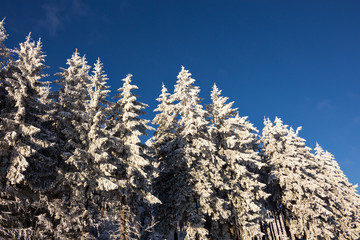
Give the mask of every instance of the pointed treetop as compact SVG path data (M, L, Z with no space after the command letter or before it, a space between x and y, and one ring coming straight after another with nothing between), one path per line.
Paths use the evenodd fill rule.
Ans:
M30 31L26 38L26 42L30 42L31 38L31 33Z
M6 40L8 35L7 36L6 31L4 27L5 22L4 19L5 21L5 17L1 22L0 20L0 44L2 44L2 42Z
M80 57L80 55L77 48L76 47L75 52L74 51L71 58L67 60L67 65L72 66L77 66L82 65L82 69L87 69L91 68L87 65L86 56Z
M109 94L110 90L106 90L110 87L106 85L108 80L107 76L103 70L103 65L100 60L99 57L94 65L93 75L90 76L89 95L90 99L89 108L90 114L94 116L97 112L98 110L102 108L101 104L106 105L109 103L105 100L107 96L108 98L108 92Z
M320 155L325 153L325 151L320 145L317 141L316 143L316 147L313 149L315 150L317 155Z
M133 75L128 73L126 77L122 79L123 83L123 85L116 91L121 92L115 96L115 98L119 98L121 97L127 99L128 99L132 96L134 99L131 100L136 101L136 95L134 95L131 91L139 88L135 85L133 85L131 84L132 80L131 79Z
M162 83L162 87L160 96L156 99L156 100L161 103L157 105L159 106L153 111L156 112L160 112L164 111L167 105L170 104L171 100L170 102L170 95L172 94L168 93L168 89L166 88L164 83Z
M16 62L18 67L24 76L27 76L30 84L33 88L38 85L38 80L41 78L47 76L44 74L38 74L46 67L44 64L46 55L43 54L41 41L39 40L36 42L31 39L31 32L26 38L26 42L20 43L20 49L16 49L15 51L18 56L18 60Z
M169 98L170 94L169 92L168 94L168 89L166 87L164 83L162 83L162 87L160 97L156 99L156 100L160 102L164 100L162 99L167 100Z
M3 43L7 38L8 34L7 36L6 31L4 27L4 22L5 18L1 21L0 22L0 68L2 67L3 61L4 60L9 56L9 51Z
M227 119L231 117L235 117L237 113L237 108L232 108L233 103L235 102L225 103L228 101L228 97L224 97L220 95L222 91L218 89L218 87L214 83L213 88L213 89L211 93L211 97L212 103L207 106L206 107L212 122L216 125L219 125L217 124L223 125Z
M186 79L186 85L190 85L195 82L195 79L191 78L191 74L192 75L189 71L188 69L187 71L183 65L181 68L181 70L178 75L177 78L178 79L177 83L181 81L185 81Z
M215 82L212 88L211 95L211 99L214 99L220 96L222 91L218 89L217 84L216 86Z
M163 93L167 93L168 91L168 90L165 85L163 81L162 83L162 87L161 92Z
M275 117L275 119L274 123L277 125L283 125L283 120L282 122L281 118L277 117Z
M57 82L61 85L65 84L61 82L72 82L76 81L77 83L80 79L81 84L83 87L88 84L86 83L87 84L84 83L88 81L88 74L90 67L91 66L87 65L87 61L85 55L81 58L77 49L73 53L71 57L72 58L67 59L67 60L66 64L70 67L66 68L59 68L64 72L56 74L62 76L64 79ZM64 81L67 77L68 79ZM73 77L76 76L75 78Z

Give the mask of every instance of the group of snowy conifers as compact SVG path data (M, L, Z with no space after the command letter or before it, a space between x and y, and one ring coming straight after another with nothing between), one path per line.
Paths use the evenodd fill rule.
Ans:
M261 136L246 117L241 117L215 85L211 94L211 103L204 108L200 102L199 89L188 71L182 67L171 95L163 85L155 117L152 122L157 128L151 139L145 145L138 139L150 130L149 121L141 118L147 105L139 102L133 92L138 87L131 84L131 74L126 77L113 102L108 100L107 79L100 59L95 63L92 71L85 58L76 51L57 75L59 90L50 92L49 83L44 81L44 57L40 40L36 43L29 37L16 49L9 49L3 44L7 37L4 27L4 22L0 22L0 225L0 239L235 239L341 239L360 239L360 198L354 186L350 184L331 154L316 145L315 154L305 144L305 140L298 136L298 130L290 128L277 118L272 122L266 118Z

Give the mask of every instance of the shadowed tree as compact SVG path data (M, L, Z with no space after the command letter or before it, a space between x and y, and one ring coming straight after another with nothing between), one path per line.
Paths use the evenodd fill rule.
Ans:
M55 125L61 150L61 173L62 179L61 183L58 187L58 198L51 203L51 207L57 224L56 229L56 238L63 239L89 237L89 227L92 223L92 219L90 209L93 209L91 188L92 183L91 174L91 159L88 151L89 143L88 139L89 125L89 116L87 112L87 108L89 99L89 68L85 57L80 57L77 50L67 62L68 68L61 68L61 72L57 74L61 78L55 82L61 87L55 94L56 99L55 110Z
M220 96L221 92L215 84L211 95L212 103L207 106L211 128L212 140L216 147L216 154L221 161L217 169L220 174L222 179L217 186L216 194L223 199L225 207L217 210L216 224L214 223L213 232L211 235L213 239L250 239L254 237L261 237L263 234L261 230L261 222L265 216L264 203L267 195L264 191L265 187L264 183L260 182L259 177L260 169L264 166L258 153L259 143L255 129L252 124L247 121L247 117L240 117L236 109L232 108L233 102L227 103L228 98Z
M268 186L272 195L271 200L274 205L275 216L285 216L285 221L288 232L291 238L322 239L327 239L346 238L339 228L342 224L340 222L346 219L336 210L343 207L339 204L332 202L330 187L341 187L337 182L332 185L327 182L332 180L328 173L322 171L325 162L319 161L315 161L314 155L310 152L310 148L306 147L305 140L298 136L299 128L295 131L282 123L283 122L277 117L274 124L267 119L263 131L262 139L264 156L269 165L268 180ZM344 183L350 191L354 192L354 188L349 184ZM353 203L358 202L358 198L352 198ZM318 159L322 156L318 147ZM285 235L285 231L277 233ZM337 171L335 166L331 171Z
M108 125L106 128L111 134L116 144L116 148L111 149L111 154L122 162L122 171L118 173L123 183L121 191L121 195L119 200L120 208L118 213L120 217L120 239L140 239L145 230L146 225L143 221L143 216L148 214L144 212L149 204L157 203L158 199L151 194L148 172L150 167L149 157L145 153L146 146L141 142L140 137L146 135L146 131L153 129L148 125L149 121L139 117L145 114L143 110L147 105L137 101L137 96L131 92L139 87L131 84L131 73L123 80L123 86L117 90L119 93L114 97L118 99L116 103L112 105Z
M52 226L47 208L47 197L56 183L57 174L56 169L57 161L56 137L50 130L48 122L50 120L49 109L43 102L49 102L47 95L49 89L44 82L40 81L47 75L43 74L45 56L42 51L42 45L40 41L36 42L32 41L29 33L25 42L20 44L20 48L13 50L17 60L9 59L1 75L1 99L5 99L6 107L1 109L0 116L0 170L1 187L0 217L1 221L0 234L1 238L44 238L52 236Z

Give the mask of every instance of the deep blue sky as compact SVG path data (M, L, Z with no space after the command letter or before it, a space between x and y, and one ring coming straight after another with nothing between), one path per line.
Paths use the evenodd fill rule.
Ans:
M76 47L81 54L85 54L92 65L99 56L102 60L113 92L122 85L120 80L128 73L134 74L133 83L138 85L139 100L150 105L146 118L152 120L162 82L172 91L182 64L192 72L205 103L209 102L209 95L214 81L235 104L242 116L249 116L249 120L261 131L264 117L281 117L286 124L294 127L303 126L300 136L306 139L309 147L314 148L316 141L334 155L351 183L360 183L360 139L360 1L317 0L306 1L206 0L202 1L158 0L127 0L109 1L79 0L29 1L11 0L0 3L0 18L6 17L6 29L10 36L5 43L8 47L18 46L30 31L35 40L41 36L47 56L46 64L52 67L46 71L51 74L59 71L59 67L65 67L66 59L70 58Z

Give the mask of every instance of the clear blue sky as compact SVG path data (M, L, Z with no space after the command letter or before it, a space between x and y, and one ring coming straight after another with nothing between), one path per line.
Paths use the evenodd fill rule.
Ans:
M261 131L265 115L273 120L278 115L287 124L294 127L303 126L300 136L306 139L309 147L314 148L316 141L335 156L341 167L352 183L360 183L360 139L360 1L317 0L305 1L207 0L201 1L159 0L132 0L102 1L86 0L30 1L8 0L0 3L0 18L6 17L6 29L10 35L5 44L9 47L17 46L30 31L34 39L42 38L47 56L46 62L51 68L46 71L50 74L59 71L59 67L65 67L66 59L70 58L76 47L81 54L85 54L92 65L99 56L103 62L113 93L120 87L122 78L128 73L134 74L133 83L138 85L139 100L150 105L146 118L151 119L163 81L172 92L181 64L192 72L205 103L209 103L209 95L214 82L223 90L223 94L235 102L242 116L249 116L249 120Z

